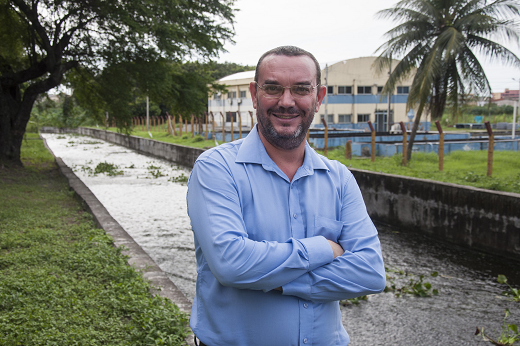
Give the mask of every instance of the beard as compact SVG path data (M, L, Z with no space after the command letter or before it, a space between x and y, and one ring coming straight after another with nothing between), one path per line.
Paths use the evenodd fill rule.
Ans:
M305 118L305 112L292 107L288 108L280 107L271 108L264 111L260 106L257 110L257 118L259 125L259 130L267 141L272 145L283 150L292 150L300 146L303 141L306 137L307 132L313 120L314 116L315 102ZM302 119L293 133L281 133L276 130L271 121L268 115L273 116L273 113L278 113L295 115L297 114Z

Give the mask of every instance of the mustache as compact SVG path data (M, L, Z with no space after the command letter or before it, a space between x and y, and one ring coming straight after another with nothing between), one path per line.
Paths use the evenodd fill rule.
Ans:
M304 112L294 107L287 107L289 108L283 107L277 107L269 109L268 113L278 113L294 115L303 115Z

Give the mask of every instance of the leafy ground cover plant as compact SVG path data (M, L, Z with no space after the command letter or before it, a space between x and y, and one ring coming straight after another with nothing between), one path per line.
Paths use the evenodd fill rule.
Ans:
M29 138L22 147L22 159L25 169L0 167L0 251L0 345L181 345L187 334L187 317L170 301L150 293L151 285L140 274L126 263L127 258L121 254L121 250L113 247L112 239L94 226L91 215L83 211L59 173L51 155L47 151L40 140Z

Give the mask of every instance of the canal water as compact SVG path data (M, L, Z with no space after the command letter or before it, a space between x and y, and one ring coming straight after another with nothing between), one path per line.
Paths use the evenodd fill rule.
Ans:
M515 303L501 293L508 288L495 280L499 274L506 275L509 283L516 287L520 285L520 263L498 257L473 251L456 246L433 241L419 234L402 232L387 225L378 225L388 279L387 287L396 286L394 290L342 305L343 322L351 337L351 346L380 345L490 345L474 334L477 326L485 328L486 333L497 338L501 332L505 308L512 313L506 322L520 325L520 303ZM148 157L125 148L87 137L71 135L43 134L54 154L62 159L90 189L118 222L152 258L189 299L193 300L195 292L196 266L192 234L186 208L185 197L187 189L185 179L189 174L189 170L166 161ZM93 174L99 163L114 164L117 175ZM399 288L412 286L422 280L423 285L419 287L418 293L427 293L428 297L420 297L407 293L400 294ZM430 294L433 289L438 290L438 295Z

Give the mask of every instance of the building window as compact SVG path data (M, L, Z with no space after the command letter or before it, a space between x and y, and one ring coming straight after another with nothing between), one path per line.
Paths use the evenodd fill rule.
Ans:
M358 86L357 89L358 94L372 94L372 87L370 86Z
M327 124L333 124L334 122L334 115L332 114L328 114L327 117Z
M240 98L246 98L246 91L240 91Z
M214 100L221 100L221 94L214 94Z
M409 94L409 87L407 86L398 86L397 89L397 94Z
M334 92L334 86L327 86L327 94L331 94L331 96Z
M360 123L365 123L369 121L370 119L370 114L358 114L357 119L358 117L357 122Z
M350 114L341 114L339 115L338 116L338 123L351 123L352 121L352 115Z
M338 86L338 94L352 94L352 87L350 86Z
M228 99L235 99L236 97L236 91L232 92L229 92L228 95Z
M226 112L226 122L231 122L231 117L233 118L233 122L236 122L237 120L237 112Z
M380 95L382 93L383 87L384 86L378 86L377 89L377 94Z

